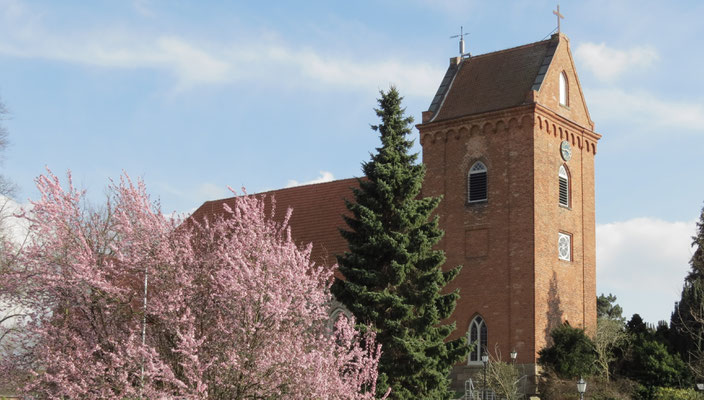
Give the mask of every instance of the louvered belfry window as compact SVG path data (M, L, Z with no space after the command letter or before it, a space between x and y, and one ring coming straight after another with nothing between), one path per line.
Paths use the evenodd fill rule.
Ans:
M565 207L569 207L569 175L564 165L560 166L559 173L559 204Z
M468 176L468 202L471 203L487 201L488 197L487 180L488 182L487 173L487 167L482 162L478 161L470 169Z

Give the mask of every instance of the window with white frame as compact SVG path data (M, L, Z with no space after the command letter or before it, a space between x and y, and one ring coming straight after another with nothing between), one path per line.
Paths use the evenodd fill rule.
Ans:
M571 261L571 235L564 233L560 232L558 235L558 257L560 260Z
M468 174L468 203L484 202L488 200L488 190L487 186L488 180L488 170L484 163L477 161L471 167Z
M570 195L569 174L565 165L560 165L558 176L559 180L559 203L561 206L568 207L570 206Z
M481 363L481 356L487 349L487 334L488 332L486 323L481 316L477 315L470 323L468 334L469 344L474 346L468 357L468 364Z
M565 106L569 106L568 101L569 101L568 92L568 83L565 71L562 71L559 76L559 104Z

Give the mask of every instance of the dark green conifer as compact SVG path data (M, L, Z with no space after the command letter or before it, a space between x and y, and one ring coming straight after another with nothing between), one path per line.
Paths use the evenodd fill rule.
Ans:
M568 323L566 323L552 330L550 334L553 343L550 347L545 347L539 351L539 363L543 366L553 371L560 377L564 379L574 379L580 376L589 376L595 371L596 361L596 355L593 341L585 334L583 329L571 327Z
M693 241L692 245L695 246L695 251L690 261L691 269L686 279L687 282L692 282L697 280L704 281L704 208L703 208L700 215L700 219L697 224L697 235L693 237Z
M383 350L380 362L379 392L384 392L390 385L393 399L451 399L448 376L453 365L464 358L468 352L465 338L444 341L455 328L454 324L441 324L452 313L459 295L458 291L442 294L442 290L459 272L459 266L443 272L441 268L445 260L444 252L432 248L444 235L438 226L438 218L430 216L441 199L419 196L425 172L425 166L417 163L417 154L409 154L413 143L408 137L411 133L412 117L405 117L401 103L402 99L395 88L391 87L387 93L382 92L376 112L382 123L371 127L380 134L381 144L369 162L362 163L365 179L359 179L359 189L353 189L354 201L346 201L352 216L344 218L349 228L340 232L349 244L349 251L338 257L339 269L346 279L334 281L332 292L355 316L359 325L370 325L375 329Z
M625 319L622 315L623 310L621 306L616 303L617 297L609 292L608 296L602 293L597 299L597 318L605 318L617 321L624 325Z
M698 379L704 378L704 209L702 209L699 222L697 224L697 236L693 237L694 253L690 261L691 268L684 282L680 301L675 304L675 308L672 314L670 328L671 344L678 352L683 359L687 361Z

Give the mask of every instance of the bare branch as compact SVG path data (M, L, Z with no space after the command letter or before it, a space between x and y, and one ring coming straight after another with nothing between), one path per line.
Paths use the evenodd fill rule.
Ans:
M519 399L522 395L518 385L522 378L518 369L514 364L503 361L500 350L497 343L494 350L494 354L490 354L490 359L486 368L487 385L492 391L502 399L511 400Z
M624 330L623 325L620 321L604 317L599 317L597 323L597 331L593 341L594 345L594 349L597 355L596 364L601 373L608 383L610 376L610 371L609 367L611 362L616 360L612 351L626 340L627 336Z

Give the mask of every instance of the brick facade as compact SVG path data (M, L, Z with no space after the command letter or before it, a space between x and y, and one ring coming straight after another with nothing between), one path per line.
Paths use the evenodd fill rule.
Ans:
M461 297L452 318L458 326L452 338L467 334L472 319L479 314L488 326L488 351L493 354L496 347L506 360L512 348L518 352L518 362L527 371L536 373L537 352L547 344L551 329L565 322L593 333L596 325L594 158L599 135L594 132L569 50L569 43L565 35L556 35L551 39L554 51L538 89L529 91L521 104L509 104L507 108L461 116L461 104L449 104L454 111L452 117L435 122L433 116L442 116L444 104L438 109L424 113L424 122L418 126L427 173L422 195L444 197L438 212L445 236L439 245L447 254L447 268L463 264L463 270L447 290L459 288ZM467 203L468 171L477 160L483 162L488 168L488 202ZM558 170L562 164L568 169L570 181L570 207L559 205ZM558 236L560 232L571 235L571 261L558 259ZM559 75L565 71L569 98L567 107L559 104ZM569 142L572 149L571 160L563 161L559 148L563 141ZM455 385L459 387L467 375L467 368L456 368ZM477 62L488 64L494 59L511 57L510 49ZM444 101L463 102L450 85ZM453 63L473 62L472 58L452 59ZM458 71L455 78L471 81L477 76L463 78ZM526 47L515 50L524 52L540 50L537 45L535 50ZM480 92L473 95L492 97L494 93ZM551 43L545 43L549 55ZM495 67L500 69L505 61Z
M445 235L439 245L447 255L446 268L463 265L463 270L446 290L460 289L460 298L451 319L458 326L451 339L467 334L470 322L479 314L488 327L487 346L492 355L496 347L505 361L513 348L519 353L517 361L526 375L536 375L537 352L546 345L552 328L564 322L594 333L596 322L594 159L600 135L595 133L579 83L566 36L554 35L548 40L493 53L465 58L453 58L445 78L418 128L427 172L422 192L426 196L444 196L437 211ZM351 187L357 186L356 178L331 182L277 190L263 194L277 199L276 218L281 219L289 206L295 210L290 221L292 237L303 246L312 243L312 259L319 264L334 265L336 255L348 248L337 230L345 227L342 217L346 212L344 199L352 199ZM488 171L488 201L469 204L467 197L467 179L469 170L476 161L484 163ZM562 164L570 172L570 207L559 206L558 170ZM197 218L218 214L224 205L234 203L234 198L206 202L193 215ZM571 260L565 261L558 259L558 236L561 232L571 237ZM452 377L454 386L459 389L469 375L480 363L471 366L457 365ZM566 106L559 103L559 77L563 72L566 77L569 98ZM564 140L571 144L572 154L569 162L562 159L559 148Z

